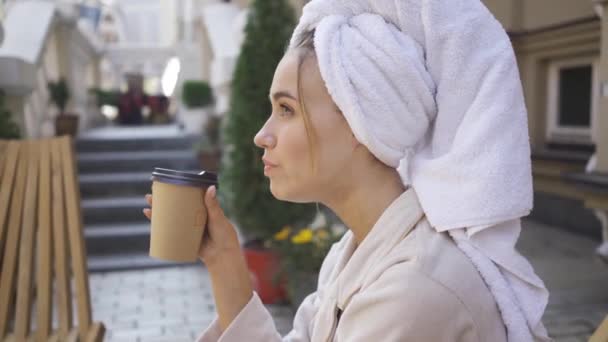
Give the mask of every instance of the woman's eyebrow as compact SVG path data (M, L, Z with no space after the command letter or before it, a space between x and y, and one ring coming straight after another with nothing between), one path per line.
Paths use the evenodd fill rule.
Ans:
M275 101L282 97L287 97L295 101L297 101L297 99L287 91L279 91L272 94L272 97ZM269 97L270 99L270 96Z

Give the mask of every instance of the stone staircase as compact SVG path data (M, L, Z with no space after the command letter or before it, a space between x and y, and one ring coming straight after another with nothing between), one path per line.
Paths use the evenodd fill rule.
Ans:
M172 266L177 264L155 260L148 256L150 224L141 211L146 205L144 197L146 193L151 193L150 175L154 167L163 167L184 170L196 170L200 167L191 146L198 137L180 135L173 126L148 128L144 127L129 128L138 134L126 134L126 128L105 129L101 132L92 132L77 139L76 146L84 229L90 272Z

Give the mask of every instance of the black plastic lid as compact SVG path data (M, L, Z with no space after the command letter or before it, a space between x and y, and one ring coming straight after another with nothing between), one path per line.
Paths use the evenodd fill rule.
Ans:
M161 168L155 168L152 174L151 180L178 185L195 186L207 187L213 185L218 186L217 174L206 171L201 174L190 172L173 170Z

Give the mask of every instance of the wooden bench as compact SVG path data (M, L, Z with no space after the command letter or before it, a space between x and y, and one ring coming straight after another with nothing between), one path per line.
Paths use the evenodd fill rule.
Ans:
M72 139L67 137L36 140L0 140L0 341L102 341L105 331L103 323L93 322L92 318L79 192Z

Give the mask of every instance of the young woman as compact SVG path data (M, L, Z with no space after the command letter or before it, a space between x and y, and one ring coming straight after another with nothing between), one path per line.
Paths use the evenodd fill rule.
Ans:
M287 52L277 67L269 94L273 111L253 141L264 153L265 175L270 179L270 190L277 199L292 202L320 202L333 210L350 230L332 247L321 268L317 291L306 298L296 313L292 331L283 338L277 333L271 317L252 288L235 230L218 204L213 186L205 194L209 235L200 248L200 257L210 273L218 316L198 339L202 341L548 341L541 319L547 300L547 291L526 260L513 249L520 230L520 218L531 209L531 179L525 108L513 52L505 31L478 0L401 0L349 1L315 0L306 5Z

